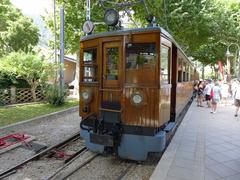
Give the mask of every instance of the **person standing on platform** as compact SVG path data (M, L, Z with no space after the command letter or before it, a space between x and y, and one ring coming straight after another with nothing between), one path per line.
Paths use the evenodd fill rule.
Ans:
M198 90L197 95L198 93L197 98L197 106L202 107L203 107L202 102L203 102L204 94L204 82L202 81L200 81L198 85Z
M217 105L219 103L221 99L221 89L219 85L219 83L220 82L216 81L214 86L213 87L213 93L212 102L211 113L216 113Z
M234 99L235 99L234 103L236 107L235 116L236 118L238 115L238 113L240 105L240 79L238 79L237 82L235 89Z
M228 96L229 98L229 86L225 81L224 83L221 87L222 93L222 101L223 99L222 103L225 104L226 107Z
M210 81L206 81L206 85L204 89L205 99L207 102L207 107L209 107L210 109L211 105L211 97L212 99L211 95L211 91L212 87L211 86Z

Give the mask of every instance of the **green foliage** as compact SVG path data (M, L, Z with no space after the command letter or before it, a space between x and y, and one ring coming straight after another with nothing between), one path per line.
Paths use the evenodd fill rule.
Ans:
M156 1L152 0L146 0L147 6L151 14L155 16L158 24L170 32L186 53L188 55L201 62L205 65L210 64L214 64L218 59L225 63L225 53L228 45L234 42L240 44L240 4L235 1L225 1L225 2L218 0L183 0L179 1L173 0L165 1L167 0L160 0ZM139 19L142 23L146 25L146 22L144 18L146 13L142 5L134 7L135 12L135 17Z
M8 74L2 71L0 71L0 89L9 88L12 86L14 86L18 88L30 88L30 86L26 80L22 79L17 79L16 76L11 76Z
M47 81L50 76L54 74L55 70L55 66L52 64L45 61L36 55L35 55L31 53L18 52L14 52L0 59L0 72L6 72L4 73L11 77L15 77L15 79L22 79L26 81L31 87L31 89L34 101L36 100L36 96L35 91L38 86L42 85Z
M10 2L9 0L3 0L0 5L0 57L13 51L17 51L21 50L25 52L31 52L34 46L36 46L39 40L39 31L37 27L33 23L32 19L29 18L25 16L21 13L19 9L15 8Z
M178 1L174 0L145 0L145 3L149 12L155 16L158 24L169 32L181 46L188 56L191 56L205 65L210 64L214 64L218 59L225 63L225 54L227 46L231 43L240 43L240 4L236 1L206 0L182 0ZM71 0L67 1L61 0L57 0L57 6L63 5L65 9L65 39L67 52L76 52L79 48L79 39L82 34L82 25L85 20L86 9L85 0ZM103 22L104 8L116 8L113 4L105 1L106 7L101 7L98 3L100 1L93 0L91 3L91 20L94 22ZM147 25L145 18L147 14L143 3L139 3L129 8L135 11L133 19L135 19L143 27ZM49 18L45 18L48 27L53 31L53 19ZM100 31L107 30L105 25L100 26L96 26L94 33ZM120 2L119 0L114 0L110 2ZM118 10L122 10L125 8L117 8ZM131 0L130 2L135 2L137 1Z
M39 83L44 83L53 72L52 73L53 67L53 65L43 60L39 57L38 56L31 53L17 52L14 52L0 59L0 71L2 71L6 72L10 75L14 76L17 78L25 79L31 86L37 86L41 84Z
M45 97L46 99L51 105L58 106L62 105L65 101L65 100L67 93L67 92L65 88L62 88L58 85L48 85L50 86L46 87L45 92Z
M86 1L84 0L70 0L66 2L67 1L60 0L56 0L57 4L57 10L56 14L57 20L57 24L58 24L56 33L57 37L57 44L59 44L59 22L60 24L59 15L59 10L61 5L63 5L65 13L64 17L65 23L64 36L65 34L65 45L66 53L74 53L79 50L79 42L80 38L83 34L82 30L82 26L86 18L85 16L86 14ZM103 11L104 10L99 7L98 1L95 0L91 1L91 20L94 22L102 22L103 18ZM53 15L51 14L47 17L43 17L47 27L54 33L54 26ZM106 26L101 25L97 25L99 26L96 26L94 31L96 32L106 30ZM49 43L53 46L53 41Z

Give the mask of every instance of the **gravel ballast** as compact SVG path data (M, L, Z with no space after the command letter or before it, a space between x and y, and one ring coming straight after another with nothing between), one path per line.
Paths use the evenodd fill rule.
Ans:
M35 136L37 141L49 146L53 145L69 137L75 133L79 132L79 128L80 118L77 110L72 112L71 109L69 112L61 113L61 116L52 116L48 118L37 120L30 121L26 123L22 123L15 125L10 126L6 128L1 128L0 135L5 135L13 133L24 133ZM28 158L35 153L31 151L20 147L5 153L0 156L0 173L9 168L15 165Z

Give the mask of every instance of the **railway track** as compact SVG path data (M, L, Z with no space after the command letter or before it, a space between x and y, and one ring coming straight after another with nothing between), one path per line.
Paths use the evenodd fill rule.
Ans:
M84 159L79 159L80 154L79 156L78 156L74 159L68 163L64 166L60 168L51 175L46 178L43 179L48 180L64 180L69 178L73 174L80 169L84 167L95 159L99 154L92 154L90 151L90 155L88 157L84 157ZM86 151L87 153L87 150ZM74 161L76 162L73 162Z
M79 132L75 134L74 134L70 137L66 139L61 142L49 147L48 148L33 156L6 170L0 174L0 179L2 179L12 174L16 173L19 168L21 168L28 163L32 161L41 159L43 157L52 157L54 154L55 153L62 149L67 147L70 144L80 139ZM76 152L68 158L64 160L65 165L66 164L70 163L73 159L77 157L87 149L86 147L82 147Z
M122 180L127 174L128 173L129 173L132 168L136 166L137 165L130 164L125 168L127 169L124 169L116 179L117 180Z

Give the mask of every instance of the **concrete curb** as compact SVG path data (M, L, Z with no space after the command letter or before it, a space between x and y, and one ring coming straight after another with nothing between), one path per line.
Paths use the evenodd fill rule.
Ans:
M0 130L7 130L7 129L27 124L28 123L34 123L36 121L44 121L48 119L48 120L51 119L55 119L59 117L59 116L63 116L69 113L71 113L75 112L79 110L79 106L76 106L60 111L45 115L40 116L27 120L23 121L13 124L1 127L0 126Z

